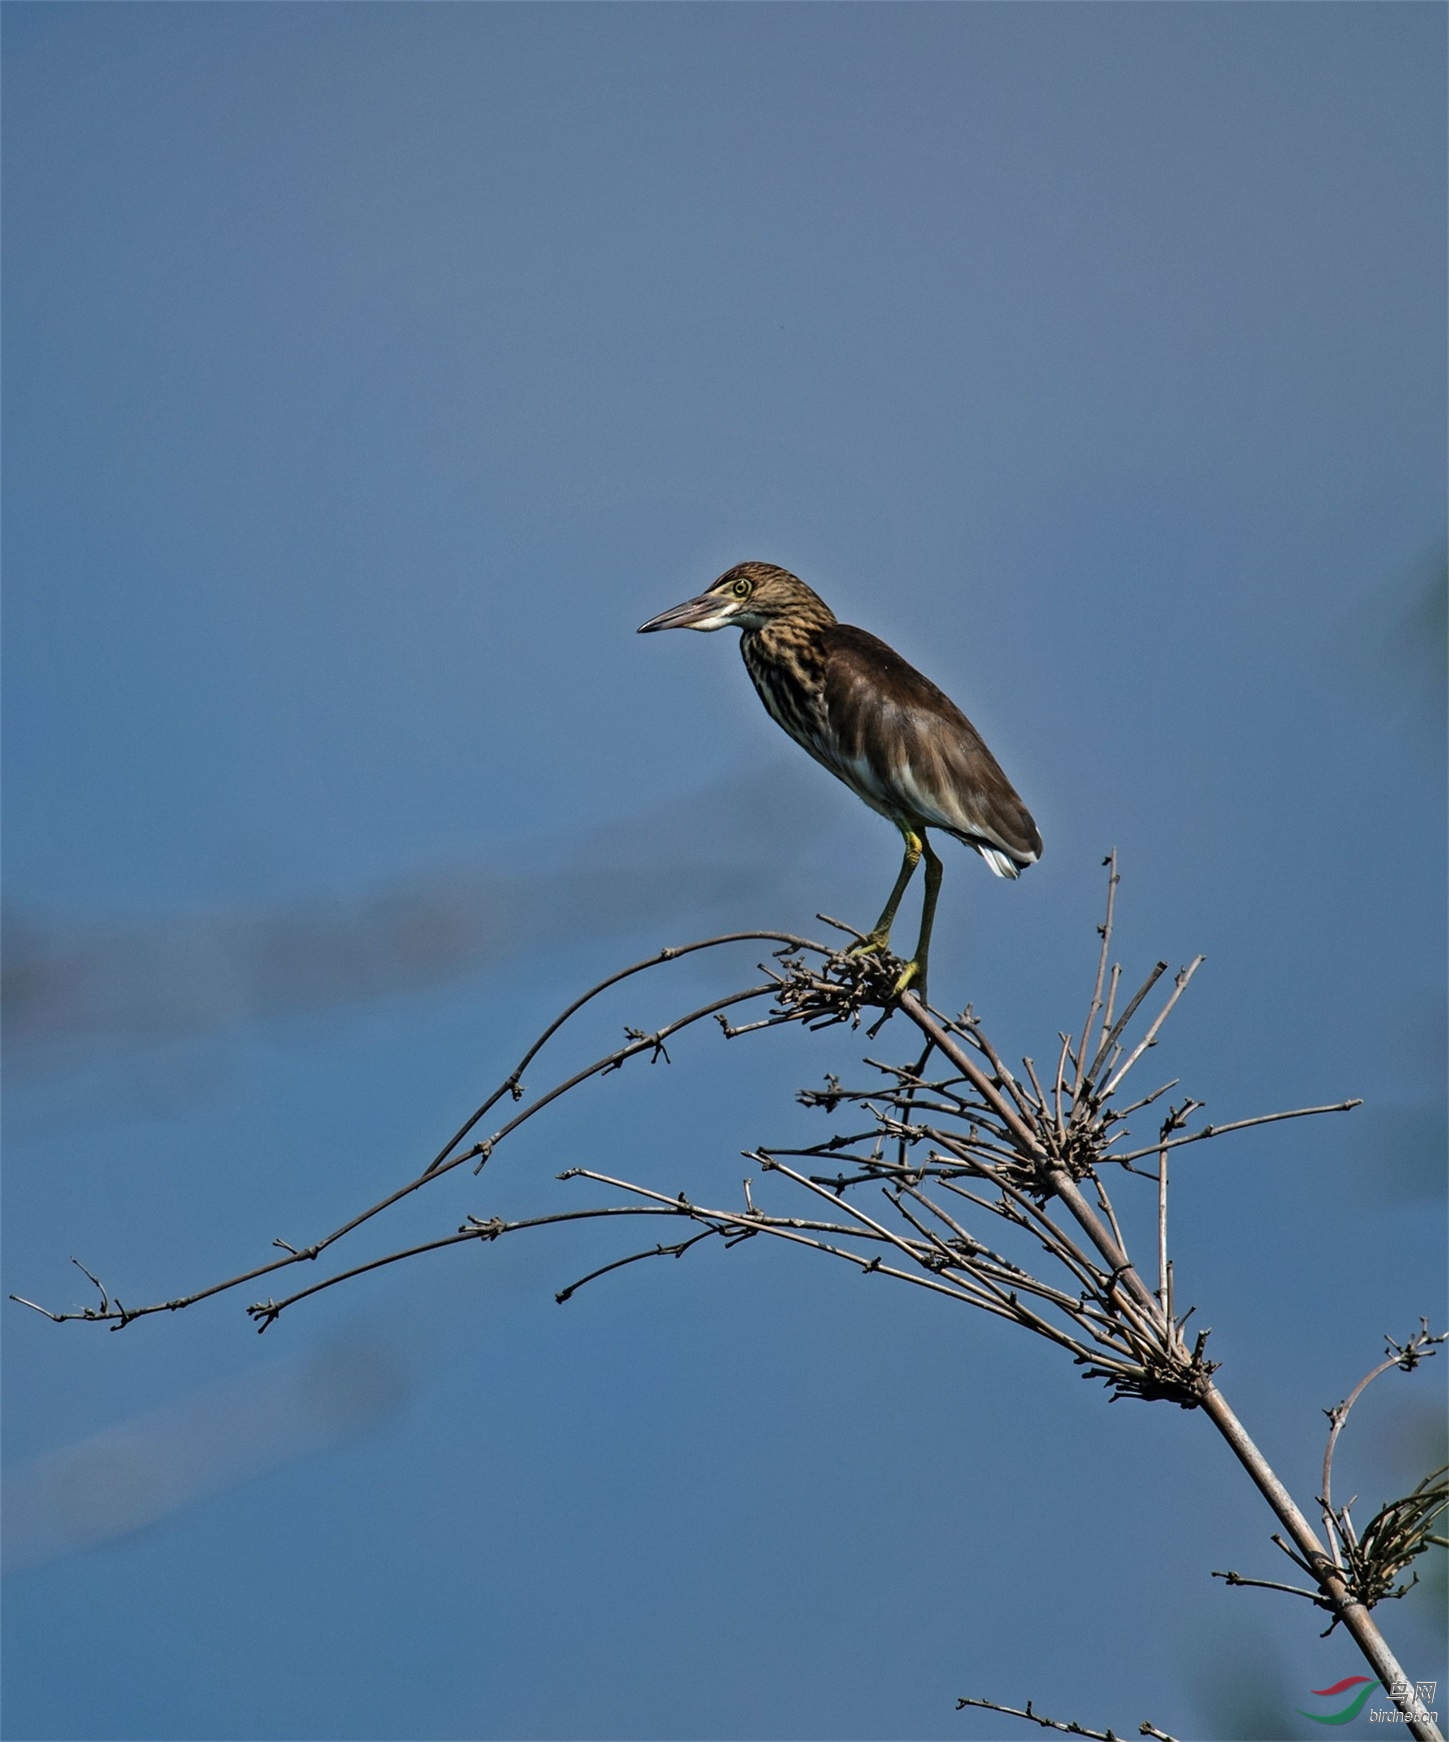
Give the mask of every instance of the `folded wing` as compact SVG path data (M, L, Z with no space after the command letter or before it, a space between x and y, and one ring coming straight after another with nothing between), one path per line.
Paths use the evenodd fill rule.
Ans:
M1041 856L1042 841L1033 819L975 728L950 698L876 637L850 625L834 624L825 630L824 705L834 749L830 766L872 807L896 820L943 829L976 849L998 876L1012 877Z

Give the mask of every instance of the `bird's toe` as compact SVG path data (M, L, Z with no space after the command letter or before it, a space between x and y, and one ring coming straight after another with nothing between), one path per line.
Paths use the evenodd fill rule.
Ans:
M904 966L893 988L893 997L898 998L908 989L913 989L924 998L925 988L925 969L923 964L914 958Z

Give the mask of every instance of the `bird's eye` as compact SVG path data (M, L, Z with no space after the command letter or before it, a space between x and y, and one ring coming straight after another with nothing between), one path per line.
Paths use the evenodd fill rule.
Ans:
M752 590L752 584L748 579L740 578L733 583L732 592L738 598L743 600L749 597Z

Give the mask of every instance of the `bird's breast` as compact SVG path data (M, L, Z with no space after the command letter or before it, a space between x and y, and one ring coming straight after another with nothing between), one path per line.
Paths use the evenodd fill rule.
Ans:
M823 746L825 722L823 694L823 660L804 638L768 634L762 631L744 634L740 645L747 671L771 718L813 754L818 755Z
M817 761L848 786L871 808L894 819L899 807L866 758L855 746L844 743L828 708L825 653L808 632L761 632L743 635L741 649L748 672L770 716Z

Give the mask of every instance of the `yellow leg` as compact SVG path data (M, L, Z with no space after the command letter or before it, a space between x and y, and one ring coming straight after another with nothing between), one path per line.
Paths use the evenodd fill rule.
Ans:
M923 831L921 838L922 850L926 861L925 882L921 924L916 950L912 959L906 966L895 988L897 995L913 984L924 997L926 985L928 954L936 907L944 869L943 863L930 846L928 838Z
M854 948L858 952L885 952L888 947L892 925L902 897L921 859L923 852L930 852L923 838L902 825L901 831L906 844L902 864L890 896L878 920L866 938Z

